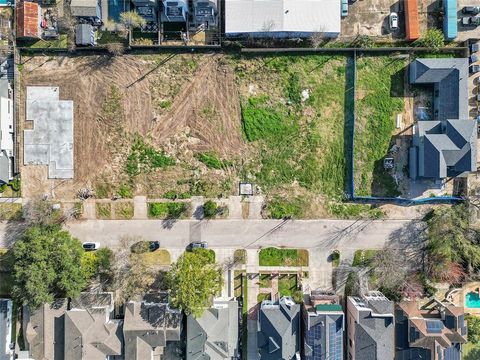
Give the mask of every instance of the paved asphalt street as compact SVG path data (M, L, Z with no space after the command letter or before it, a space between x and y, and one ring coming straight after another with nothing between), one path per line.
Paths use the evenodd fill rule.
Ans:
M224 220L203 221L181 220L173 222L167 221L146 220L110 221L88 220L79 222L72 222L67 225L68 230L76 237L82 241L99 241L103 246L114 247L122 236L141 236L147 240L158 240L163 248L184 248L192 241L207 241L210 248L257 248L269 246L279 246L301 248L349 249L378 248L388 245L398 248L410 247L421 242L423 232L425 225L420 222L397 220L363 220L359 221L329 220Z

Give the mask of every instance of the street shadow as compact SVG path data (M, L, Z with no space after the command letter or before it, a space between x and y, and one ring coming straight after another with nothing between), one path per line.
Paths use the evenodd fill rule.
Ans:
M204 219L204 215L203 206L201 205L199 206L198 206L194 209L193 214L194 219L199 220L200 220Z
M172 229L175 224L178 220L178 218L169 218L162 220L161 224L163 229L168 229L168 230Z

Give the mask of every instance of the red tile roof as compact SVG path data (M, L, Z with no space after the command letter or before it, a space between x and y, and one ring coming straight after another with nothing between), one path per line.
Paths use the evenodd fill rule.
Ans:
M17 32L16 36L20 38L22 37L39 38L39 7L37 3L25 1L20 1L22 2L17 3L16 12Z

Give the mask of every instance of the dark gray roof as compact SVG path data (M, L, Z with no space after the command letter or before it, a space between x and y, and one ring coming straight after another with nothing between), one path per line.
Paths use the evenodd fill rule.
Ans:
M211 360L236 359L238 354L238 303L235 301L215 301L213 307L205 311L201 317L196 319L190 315L187 319L187 347L186 360Z
M0 299L0 360L13 360L13 355L8 346L11 341L11 337L12 305L12 301L9 299Z
M463 119L468 119L468 59L464 58L440 58L422 59L420 58L413 61L410 65L410 83L420 85L433 85L434 91L433 103L434 111L434 120Z
M377 360L384 359L394 359L394 303L385 298L382 293L374 292L375 296L366 295L361 298L349 298L358 310L359 314L358 320L355 325L355 350L356 358Z
M317 314L310 312L304 317L305 321L303 330L304 332L304 348L305 360L318 360L339 359L343 359L344 316L345 315L334 312L330 314L326 313Z
M419 121L417 125L417 131L414 137L414 146L418 146L418 152L417 159L411 157L412 167L418 168L418 176L429 178L441 178L458 176L464 173L476 170L476 122L472 120L455 120L437 121Z
M160 355L169 341L179 341L182 327L182 316L181 312L175 309L171 309L166 303L151 303L144 301L140 302L136 301L131 301L125 305L125 315L123 328L125 347L125 359L135 360L150 359L154 351Z
M93 45L94 43L94 34L93 26L89 24L77 24L75 30L75 37L76 45Z
M300 319L300 305L295 303L290 297L282 297L278 302L266 301L262 302L259 314L258 324L257 343L261 360L275 360L282 359L289 360L294 359L299 351Z
M53 360L60 359L64 359L64 318L67 307L67 299L57 299L51 304L43 304L31 314L27 306L24 310L25 332L25 337L31 354L34 359Z

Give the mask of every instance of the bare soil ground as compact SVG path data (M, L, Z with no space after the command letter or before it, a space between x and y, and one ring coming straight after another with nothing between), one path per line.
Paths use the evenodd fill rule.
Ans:
M123 181L121 170L128 155L134 133L149 140L152 145L164 148L169 152L177 152L176 156L187 157L192 151L209 150L230 158L240 154L244 149L240 128L239 103L232 72L228 67L222 66L221 57L214 55L201 56L161 55L157 56L133 57L128 56L116 57L98 56L90 57L59 57L51 58L40 56L21 59L24 64L22 75L22 90L31 85L59 86L61 99L70 99L74 101L74 143L75 175L73 180L48 180L46 176L46 166L22 166L23 193L26 198L45 193L61 199L72 199L80 188L94 188L96 181L109 181L113 189ZM112 123L105 123L102 110L106 103L112 86L117 87L121 96L122 114ZM181 178L183 169L163 172L160 177L171 180L169 185L175 185L175 179ZM157 179L151 176L142 185L139 178L138 192L150 191ZM21 99L20 103L24 107L25 99Z

